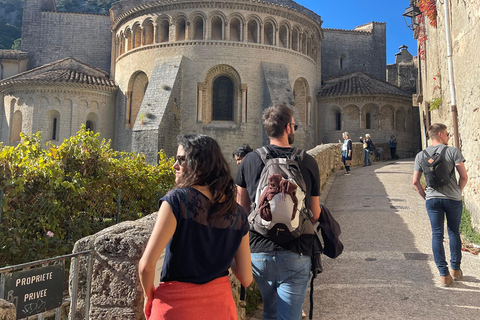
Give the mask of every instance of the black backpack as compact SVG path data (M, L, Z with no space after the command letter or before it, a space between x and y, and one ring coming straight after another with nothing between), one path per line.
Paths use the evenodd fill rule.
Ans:
M451 171L448 168L448 162L445 156L446 151L448 147L444 147L440 152L441 153L436 152L432 155L428 154L426 150L423 151L423 157L421 160L421 166L423 171L427 186L436 189L440 187L444 186L448 184L454 172L454 166Z
M312 213L306 206L305 199L306 191L306 185L299 167L298 162L302 160L305 152L295 147L290 156L282 155L272 155L272 150L264 146L254 151L261 157L265 166L261 173L256 192L255 202L252 210L248 218L250 229L271 240L278 244L284 244L298 237L303 234L313 234L314 230L313 225L310 220Z

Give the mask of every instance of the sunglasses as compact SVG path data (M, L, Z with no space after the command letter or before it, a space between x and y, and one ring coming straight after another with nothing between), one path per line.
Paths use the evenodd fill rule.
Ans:
M177 154L176 159L176 163L177 161L180 166L185 162L186 158L185 156L178 156Z
M287 123L292 126L293 126L294 130L297 131L298 127L298 125L294 123Z

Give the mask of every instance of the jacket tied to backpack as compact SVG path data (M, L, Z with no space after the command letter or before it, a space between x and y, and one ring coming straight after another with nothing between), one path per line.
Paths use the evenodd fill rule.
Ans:
M290 155L272 155L270 150L265 146L254 151L261 157L265 166L261 173L256 192L255 201L251 212L248 218L250 226L250 230L254 231L280 245L288 242L305 234L314 234L313 225L310 220L313 214L306 205L305 200L307 189L298 162L303 160L304 151L296 148L295 147Z
M286 195L290 196L292 200L294 205L291 220L294 220L296 213L298 204L298 200L296 196L297 185L283 178L281 174L274 174L268 178L269 183L262 194L259 203L260 203L259 212L260 216L266 221L272 221L272 212L270 204L276 195L280 196L282 201L286 201Z

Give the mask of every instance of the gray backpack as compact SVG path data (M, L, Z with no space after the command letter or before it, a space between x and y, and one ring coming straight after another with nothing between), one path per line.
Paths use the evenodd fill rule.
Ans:
M303 234L314 234L314 227L310 220L312 213L306 206L305 199L306 191L306 185L299 167L298 162L304 158L305 151L295 148L290 156L273 156L271 150L264 146L254 151L261 156L261 158L265 166L262 171L256 192L255 202L252 210L248 218L250 225L250 229L273 241L278 244L284 244L298 237Z

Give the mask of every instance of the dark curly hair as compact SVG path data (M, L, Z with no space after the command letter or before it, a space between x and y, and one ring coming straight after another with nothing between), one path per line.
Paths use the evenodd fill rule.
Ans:
M243 144L237 148L232 154L234 156L238 156L236 157L241 158L245 157L245 155L253 151L253 149L247 144Z
M230 168L224 157L218 144L214 139L206 135L200 134L192 135L178 135L177 140L178 144L182 146L185 152L186 164L184 172L178 180L175 187L182 188L195 185L208 186L212 196L212 207L214 214L212 218L225 214L227 212L235 211L237 206L236 197L237 193L235 184L230 171Z

